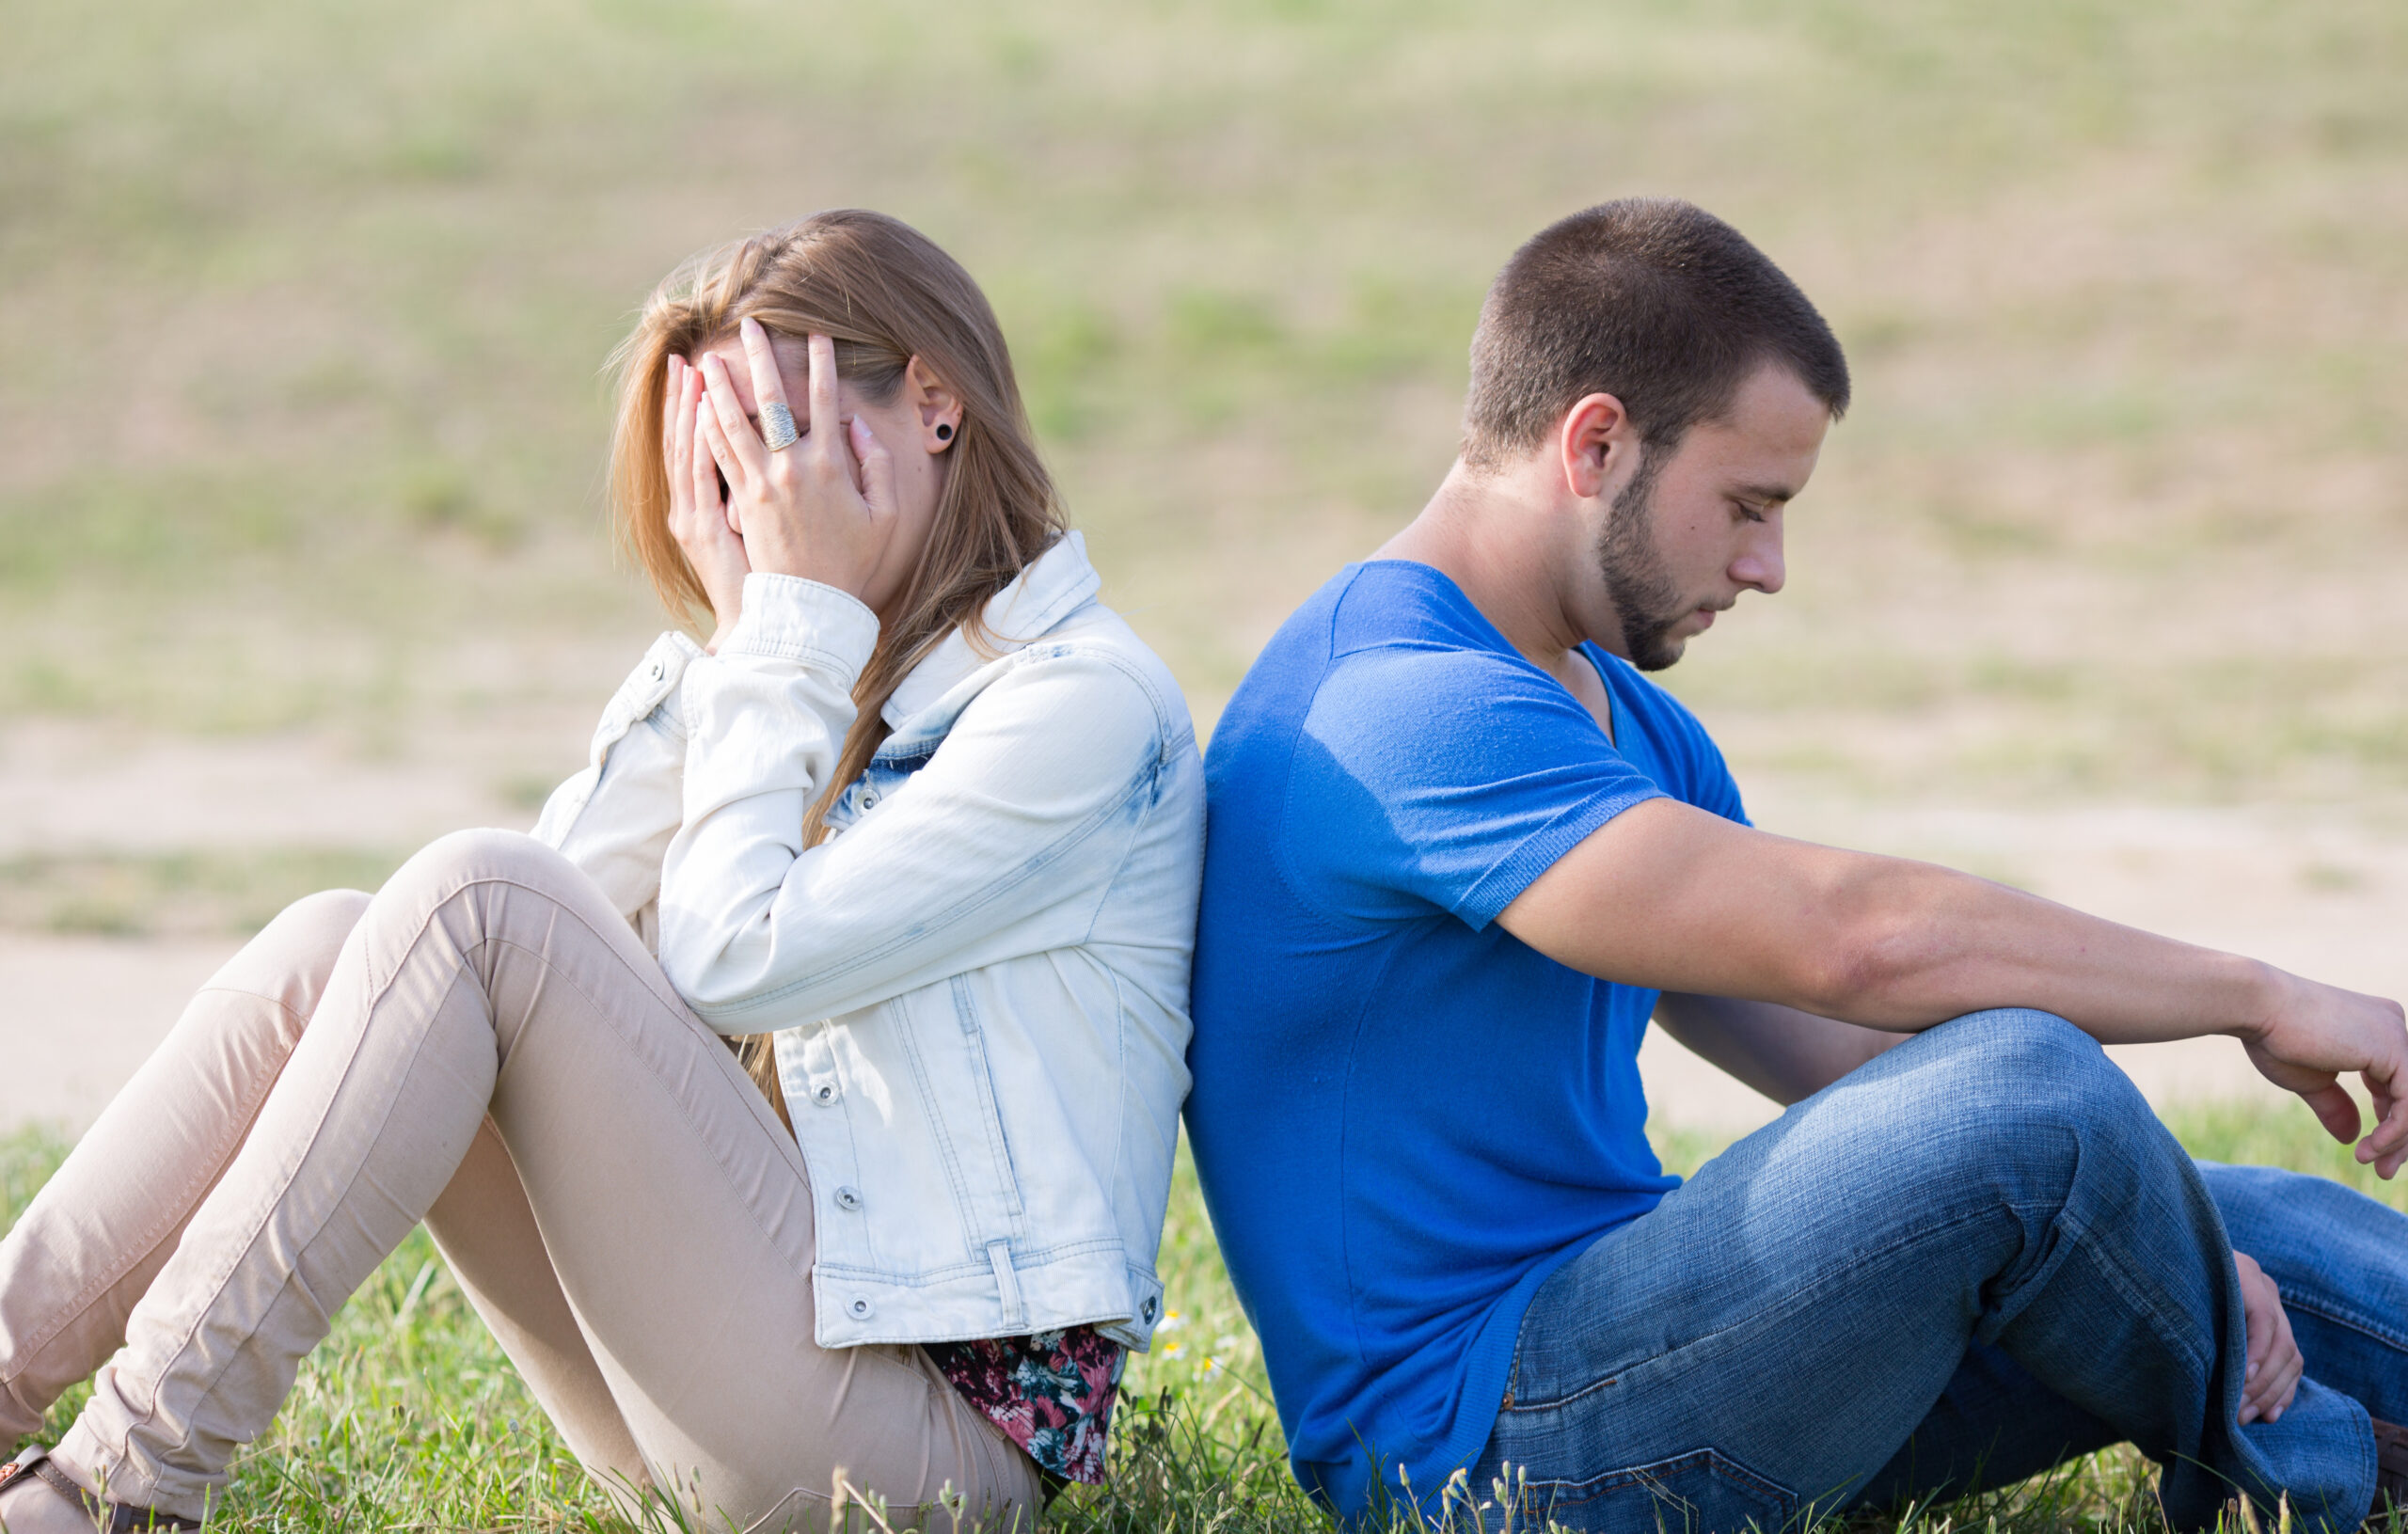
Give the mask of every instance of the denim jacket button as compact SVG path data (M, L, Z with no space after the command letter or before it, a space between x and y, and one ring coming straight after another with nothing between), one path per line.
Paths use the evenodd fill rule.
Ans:
M664 677L665 672L664 664L658 659L652 661L648 669L648 678L656 683Z
M1141 1309L1141 1319L1149 1325L1155 1319L1158 1307L1158 1300L1149 1296L1143 1304Z
M824 1083L816 1087L812 1094L816 1101L822 1106L830 1106L835 1102L839 1094L837 1088L833 1083Z
M864 789L859 796L858 806L861 811L865 812L875 807L879 799L879 794L874 789Z
M848 1302L847 1308L849 1315L856 1320L865 1320L873 1313L874 1307L871 1302L865 1298L857 1297Z
M858 1190L849 1186L838 1187L835 1193L835 1201L840 1208L848 1211L858 1211L863 1206L863 1200Z

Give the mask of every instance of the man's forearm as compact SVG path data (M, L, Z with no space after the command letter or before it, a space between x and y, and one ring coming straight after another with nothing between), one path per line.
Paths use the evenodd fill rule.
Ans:
M1976 1010L2020 1005L2058 1013L2105 1042L2139 1042L2222 1033L2242 1038L2261 1074L2305 1099L2337 1137L2353 1134L2358 1111L2334 1077L2357 1072L2374 1096L2385 1128L2359 1149L2387 1177L2408 1157L2408 1035L2399 1004L2294 977L2265 964L2146 934L1988 881L1930 865L1773 837L1665 799L1636 805L1607 823L1534 880L1497 918L1513 937L1590 975L1656 989L1773 1003L1873 1028L1908 1033Z
M2277 1013L2289 977L2260 962L2157 936L2077 911L2022 892L1938 866L1861 854L1841 854L1851 863L1838 878L1830 906L1836 949L1846 957L1828 976L1832 992L1810 1001L1808 1009L1876 1028L1910 1030L1983 1006L2025 1005L2063 1015L2105 1042L2150 1042L2211 1033L2254 1039Z
M1840 849L1768 835L1664 799L1628 809L1537 878L1498 918L1510 932L1552 957L1592 974L1656 989L1774 1003L1870 1027L1907 1032L1983 1008L2020 1005L2057 1012L2109 1041L2154 1040L2210 1033L2256 1037L2300 983L2263 964L2140 932L1970 875L1908 860Z

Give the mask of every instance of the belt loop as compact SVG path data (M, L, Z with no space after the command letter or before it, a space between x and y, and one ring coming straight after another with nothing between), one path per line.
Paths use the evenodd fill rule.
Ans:
M1026 1325L1027 1315L1022 1296L1011 1259L1007 1241L989 1242L986 1251L996 1279L1005 1324L1016 1334Z

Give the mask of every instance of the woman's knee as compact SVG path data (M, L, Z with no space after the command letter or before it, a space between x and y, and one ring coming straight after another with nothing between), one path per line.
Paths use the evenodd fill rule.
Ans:
M379 893L378 900L417 906L436 903L469 885L496 881L540 890L566 892L585 877L555 848L523 832L482 828L452 832L434 840L404 862Z
M369 893L351 889L332 889L305 895L288 905L261 929L259 939L298 951L325 954L329 962L364 913L372 898Z
M444 927L454 941L473 946L492 938L540 946L560 933L562 914L572 918L571 926L610 935L629 933L626 920L590 876L551 846L520 832L483 829L452 832L428 845L403 865L378 894L363 926L372 946L381 950L395 941L410 941L432 921Z
M287 906L212 977L205 989L239 992L267 998L290 1015L296 1026L312 1013L344 943L371 904L371 895L356 890L330 890L307 895Z

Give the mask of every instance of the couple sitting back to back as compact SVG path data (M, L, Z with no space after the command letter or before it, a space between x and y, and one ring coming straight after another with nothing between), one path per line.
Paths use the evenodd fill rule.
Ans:
M661 284L623 352L612 498L621 531L670 607L709 640L665 634L606 706L588 767L552 796L532 835L464 832L425 848L375 894L330 891L289 908L215 975L0 1244L0 1527L18 1534L199 1524L341 1303L420 1221L570 1447L620 1501L730 1530L827 1526L859 1492L922 1526L1031 1526L1051 1488L1101 1478L1122 1365L1163 1316L1157 1257L1181 1104L1219 1239L1263 1347L1298 1478L1345 1520L1446 1515L1452 1482L1508 1516L1597 1529L1739 1529L2000 1483L2124 1439L2160 1462L2167 1514L2189 1529L2239 1494L2338 1530L2400 1491L2408 1396L2408 1220L2325 1180L2191 1162L2098 1045L2227 1033L2346 1140L2359 1118L2337 1076L2361 1074L2380 1117L2359 1152L2388 1177L2408 1155L2400 1007L2100 922L1972 878L1760 834L1705 731L1648 679L1743 593L1782 584L1782 525L1849 391L1841 351L1807 299L1735 230L1686 203L1630 200L1575 214L1513 256L1479 322L1464 455L1420 516L1370 561L1342 571L1281 628L1221 718L1206 765L1168 671L1108 609L1034 448L1000 328L970 276L908 226L860 210L823 213L697 259ZM1679 1184L1649 1152L1636 1052L1649 1020L1791 1110ZM55 1448L30 1442L62 1393L89 1377L93 1395Z

